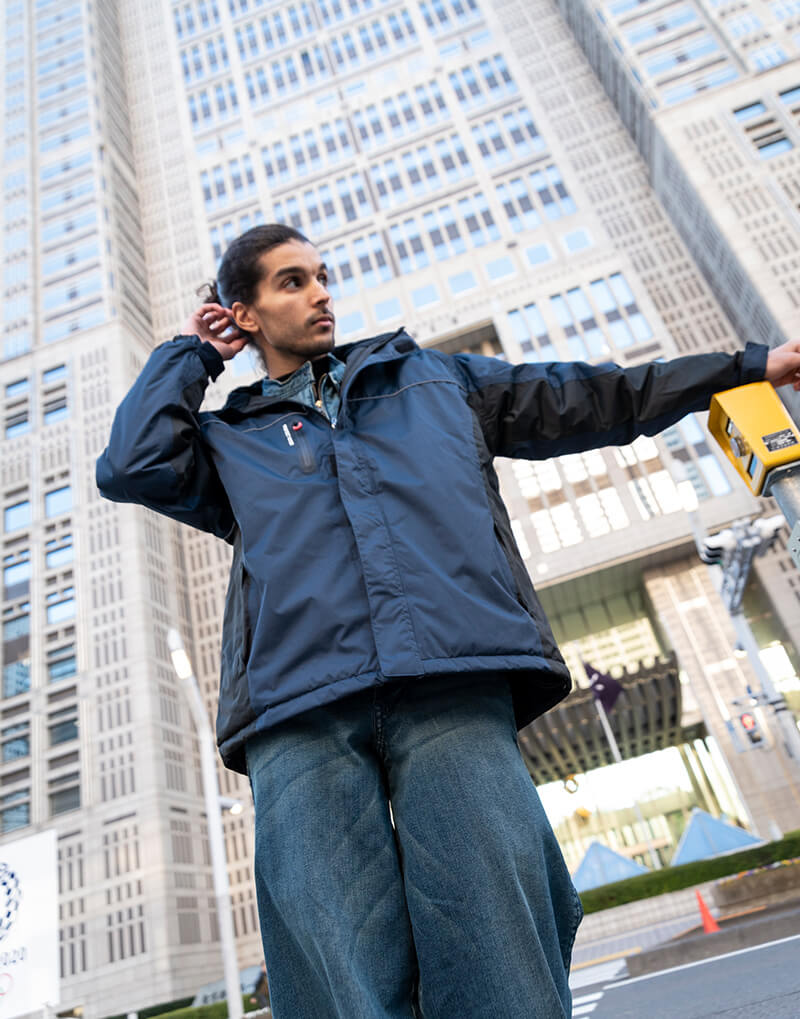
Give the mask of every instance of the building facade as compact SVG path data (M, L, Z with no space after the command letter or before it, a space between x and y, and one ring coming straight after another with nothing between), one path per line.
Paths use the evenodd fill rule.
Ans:
M140 509L104 503L95 492L93 470L117 405L154 345L175 334L229 241L253 224L281 220L297 226L316 242L330 268L341 342L404 325L422 343L522 360L615 360L623 364L709 349L735 349L750 337L774 344L789 332L797 306L799 64L790 3L557 4L550 0L148 0L144 2L12 0L4 8L4 302L0 373L6 425L0 459L4 517L3 686L0 704L0 832L5 840L50 825L59 831L63 1009L101 1018L181 997L221 972L197 748L165 646L168 626L182 629L212 714L228 552L225 546ZM731 734L731 700L756 680L733 651L718 597L697 558L672 463L677 460L709 530L759 509L709 443L701 416L691 416L658 438L548 463L502 462L499 472L520 549L552 609L578 682L581 647L591 638L604 669L662 650L675 650L712 735L720 745L753 826L763 834L800 824L800 802L792 767L774 735L756 752L741 752ZM226 842L241 966L261 958L251 866L252 814L226 820ZM800 585L786 550L777 547L758 564L780 636L800 646ZM234 360L208 394L213 405L253 374L248 352ZM770 44L735 35L733 8L759 19ZM222 772L222 793L248 801L246 781ZM766 70L752 61L772 45L786 58ZM697 73L672 83L670 60Z

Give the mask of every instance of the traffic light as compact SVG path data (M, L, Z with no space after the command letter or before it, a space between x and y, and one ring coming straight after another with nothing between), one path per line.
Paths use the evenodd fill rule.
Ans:
M733 530L727 528L713 535L706 535L704 542L698 549L701 560L708 565L724 565L731 557L737 546L737 540Z
M754 714L749 712L742 712L739 717L742 726L750 742L755 745L761 743L763 738L758 722Z

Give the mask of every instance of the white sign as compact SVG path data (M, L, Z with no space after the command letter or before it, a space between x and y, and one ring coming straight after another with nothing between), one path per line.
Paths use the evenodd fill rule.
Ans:
M0 1019L9 1019L53 1005L59 1002L58 900L56 831L49 830L33 836L0 844Z

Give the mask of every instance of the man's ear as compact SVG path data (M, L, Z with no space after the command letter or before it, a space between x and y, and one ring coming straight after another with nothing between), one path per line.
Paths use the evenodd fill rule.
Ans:
M259 326L246 305L238 301L233 303L231 310L233 319L236 325L239 329L252 335L260 332Z

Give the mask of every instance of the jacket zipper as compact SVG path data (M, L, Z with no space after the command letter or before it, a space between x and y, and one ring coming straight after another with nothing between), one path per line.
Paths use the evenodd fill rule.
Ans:
M312 473L316 468L316 463L313 452L303 430L303 421L297 420L291 424L291 434L289 431L288 426L284 424L284 432L290 445L297 445L300 459L301 470L306 474Z

